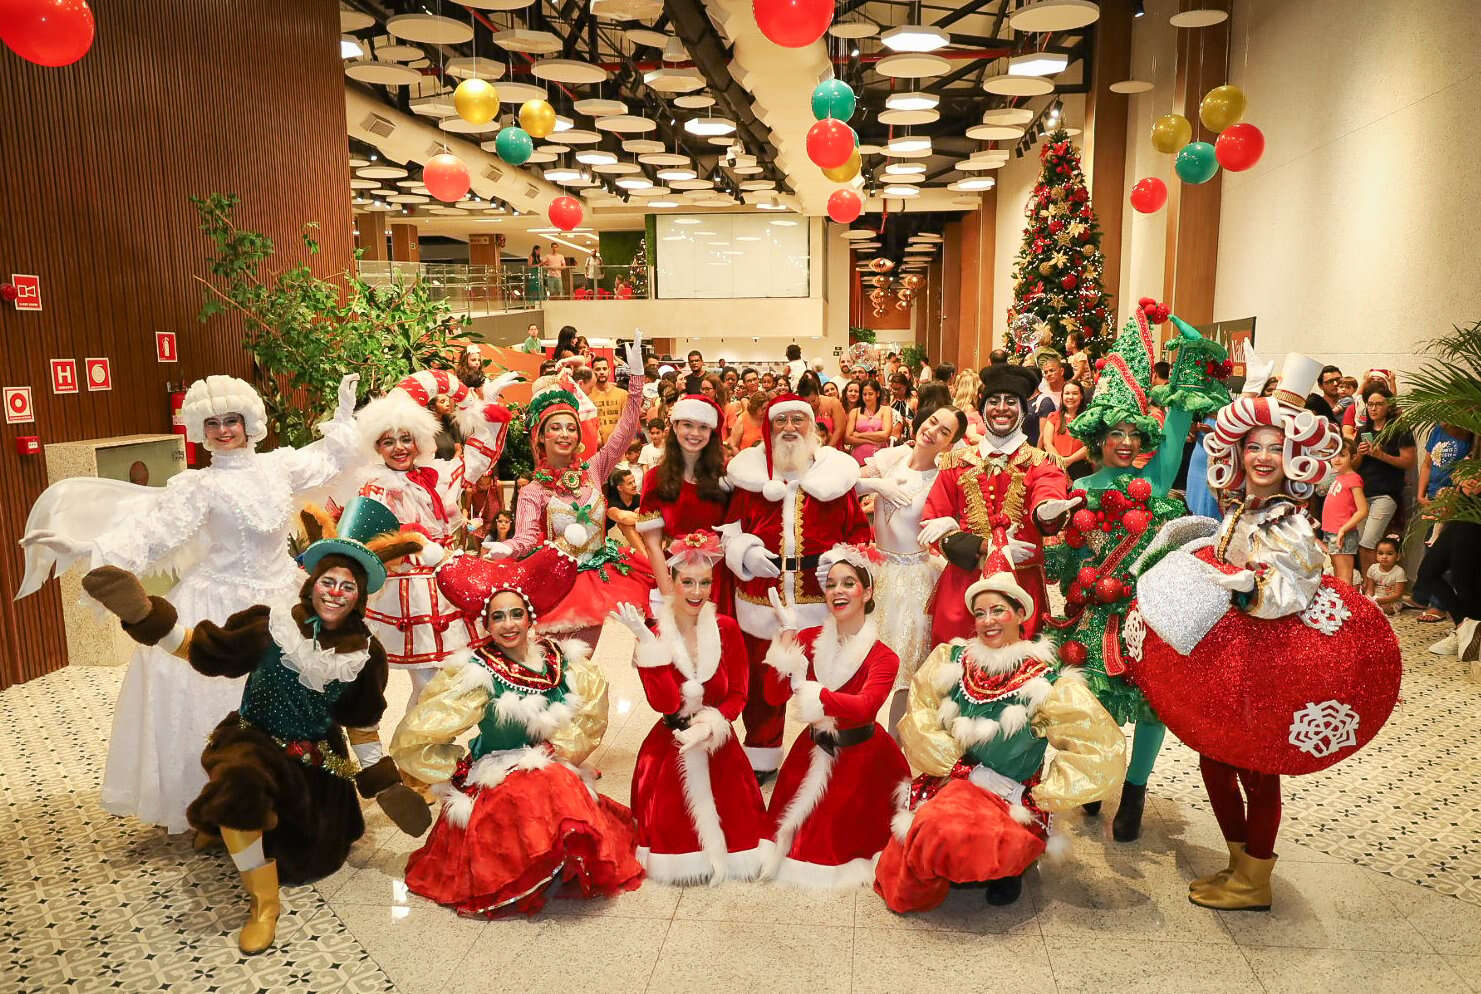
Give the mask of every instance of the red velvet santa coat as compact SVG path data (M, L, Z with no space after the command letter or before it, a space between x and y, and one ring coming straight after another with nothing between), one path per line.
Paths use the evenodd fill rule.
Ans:
M756 877L771 834L760 789L731 726L747 700L748 662L739 627L733 619L718 615L714 603L705 605L697 622L697 655L692 659L677 630L670 607L661 611L655 639L639 643L636 660L648 703L663 716L687 721L687 728L675 729L661 717L638 750L630 799L637 824L637 857L651 879L675 885Z
M811 467L798 478L785 482L782 496L770 500L763 490L783 487L783 480L771 481L767 473L764 446L745 449L730 461L726 475L734 489L726 519L726 564L737 577L736 616L745 634L768 640L777 633L777 623L767 597L770 590L777 589L784 604L794 607L801 626L821 625L826 613L813 558L799 564L798 557L817 557L839 543L863 544L872 541L872 527L853 491L859 477L859 465L849 456L828 446L818 449ZM758 546L783 557L781 577L755 579L743 566L745 551Z
M1005 527L1018 526L1013 538L1030 543L1035 549L1029 560L1015 565L1014 574L1019 585L1035 599L1037 618L1048 615L1042 544L1043 536L1035 511L1043 501L1067 497L1068 477L1043 451L1024 442L1008 453L991 451L985 440L977 446L954 450L941 459L941 469L927 498L921 521L951 517L961 529L987 540L997 518ZM973 633L971 616L964 602L965 590L980 576L979 572L948 564L940 577L932 603L932 645L945 644L956 638L970 638Z
M703 529L720 529L725 519L728 502L716 502L700 498L697 484L686 480L681 482L678 499L666 503L657 494L658 474L655 468L644 475L636 528L639 533L658 531L666 541ZM733 578L727 569L715 571L711 599L725 615L734 616Z
M870 883L876 862L891 837L892 819L907 808L911 770L900 748L875 719L892 690L899 665L898 656L880 640L871 620L855 636L840 641L831 616L822 627L800 631L795 648L775 643L767 656L766 698L777 705L792 697L794 715L810 725L794 742L781 767L769 808L776 843L763 875L803 886L844 887ZM814 739L813 732L838 732L872 725L873 735L858 744L837 747L833 755Z

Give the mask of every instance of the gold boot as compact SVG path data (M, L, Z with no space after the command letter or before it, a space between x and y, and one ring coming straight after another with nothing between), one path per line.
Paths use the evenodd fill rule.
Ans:
M1226 841L1230 857L1228 866L1213 874L1196 879L1189 884L1190 898L1194 893L1212 886L1222 885L1234 872L1239 858L1244 852L1245 846L1243 842Z
M278 877L275 860L267 860L264 864L252 869L239 871L242 882L250 897L248 918L239 934L239 948L244 954L251 955L262 952L273 944L280 907ZM230 854L240 853L262 837L262 832L230 829L223 826L220 832Z
M1216 910L1246 910L1269 911L1271 904L1270 878L1277 858L1259 859L1242 852L1236 859L1233 871L1223 883L1211 885L1195 893L1190 893L1190 901L1197 905Z

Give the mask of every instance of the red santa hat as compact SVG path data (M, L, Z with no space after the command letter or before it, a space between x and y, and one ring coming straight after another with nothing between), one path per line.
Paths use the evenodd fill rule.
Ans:
M449 395L455 404L464 401L469 388L448 370L420 370L409 375L397 383L395 388L406 392L414 401L423 406L428 406L438 395Z
M436 580L439 590L466 617L482 623L490 600L501 592L515 592L522 598L534 621L554 608L569 594L576 580L576 562L547 542L523 559L486 560L474 555L456 554L436 568Z
M686 394L674 403L669 412L669 421L687 420L706 425L712 429L718 428L723 418L723 413L718 403L710 397L699 394Z
M979 578L967 588L964 598L966 606L970 612L977 597L983 593L992 592L999 594L1021 607L1026 612L1025 632L1033 630L1037 624L1036 605L1031 595L1017 582L1010 559L1006 551L1008 544L1006 532L1001 528L994 528L990 540L992 547Z
M795 394L788 393L778 395L769 402L766 408L767 429L763 434L767 480L762 486L761 495L769 501L780 501L786 494L786 486L784 482L775 478L774 461L774 445L772 423L779 416L792 413L802 413L808 416L810 423L815 416L812 406L806 400Z

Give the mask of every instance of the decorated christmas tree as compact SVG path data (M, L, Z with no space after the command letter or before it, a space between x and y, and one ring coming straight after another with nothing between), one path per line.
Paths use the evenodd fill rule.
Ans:
M1100 249L1100 233L1080 165L1079 153L1063 130L1055 130L1041 146L1042 172L1025 209L1027 224L1013 270L1014 299L1007 316L1015 335L1035 340L1047 328L1052 336L1051 347L1063 354L1067 333L1081 332L1081 344L1098 355L1109 346L1110 300L1102 287L1103 259Z
M632 286L634 296L638 298L644 298L648 296L648 254L645 235L640 240L629 266L629 281Z

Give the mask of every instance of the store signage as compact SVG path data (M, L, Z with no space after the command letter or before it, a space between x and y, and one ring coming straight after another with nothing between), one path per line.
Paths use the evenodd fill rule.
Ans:
M157 360L162 363L169 363L178 362L178 356L176 334L172 332L155 332Z
M50 359L52 389L55 394L76 394L79 390L76 362L72 359Z
M14 301L15 310L39 311L42 309L39 275L12 274L11 281L17 294Z
M84 359L87 382L87 390L92 391L104 391L111 390L111 372L108 358L88 358Z
M29 386L21 387L7 387L3 388L6 424L14 424L35 422L31 390Z

